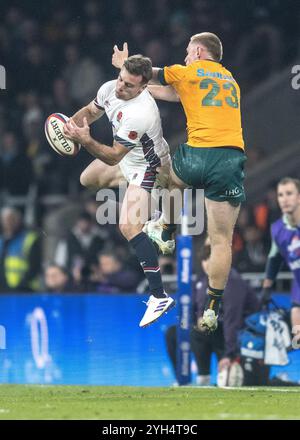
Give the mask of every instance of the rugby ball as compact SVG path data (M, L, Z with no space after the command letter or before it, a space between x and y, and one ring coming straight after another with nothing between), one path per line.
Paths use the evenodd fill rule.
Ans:
M74 156L80 151L81 145L65 137L63 129L64 124L70 119L68 117L60 113L53 113L46 119L45 126L45 134L49 144L53 149L57 153L64 156Z

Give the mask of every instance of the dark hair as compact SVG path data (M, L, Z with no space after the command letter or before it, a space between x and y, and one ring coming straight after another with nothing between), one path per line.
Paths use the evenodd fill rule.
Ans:
M67 268L64 266L54 263L50 263L46 266L44 271L46 272L48 269L53 268L59 269L63 274L69 277L70 277L70 274Z
M82 211L84 212L81 212L78 216L76 221L84 220L90 222L92 222L93 219L92 218L91 214L90 214L86 211Z
M124 66L129 73L136 76L142 75L142 81L143 83L147 83L151 80L152 76L152 62L150 58L142 56L143 55L133 55L126 59L125 63L124 61Z
M212 33L208 32L204 32L202 33L196 34L191 37L191 42L194 43L198 43L203 45L207 50L210 54L214 60L218 62L222 60L223 53L223 49L221 41L218 36Z
M293 183L297 189L300 194L300 180L295 178L289 177L283 177L278 183L277 188L280 185L284 185L289 183Z
M121 263L121 260L118 255L111 250L101 250L97 255L98 259L103 256L111 257L112 258L116 261L120 263Z

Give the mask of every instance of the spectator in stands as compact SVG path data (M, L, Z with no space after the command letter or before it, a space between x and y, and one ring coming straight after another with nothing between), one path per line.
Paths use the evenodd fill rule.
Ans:
M28 92L22 96L23 111L22 124L26 154L32 165L36 183L40 186L43 182L47 182L47 186L50 180L49 169L49 164L54 156L50 150L50 148L45 148L44 121L44 116L40 100L37 94L32 92Z
M127 243L122 235L119 230L118 225L117 227L118 222L110 224L102 224L98 223L99 218L99 214L98 210L101 206L103 202L97 201L94 194L89 194L89 196L84 198L84 210L90 214L93 224L97 229L98 233L102 240L106 242L106 246L110 243L114 248L120 245L123 245ZM117 210L117 220L119 217L119 204Z
M255 223L258 228L262 230L262 232L269 234L269 230L272 223L277 220L280 215L280 210L278 206L277 200L277 196L276 185L269 187L263 199L255 204L253 210Z
M283 46L281 33L277 26L274 25L270 19L269 13L266 8L259 7L254 9L253 16L256 25L240 39L240 44L236 53L236 64L241 70L240 81L244 82L244 87L250 87L265 79L270 73L276 71L280 66Z
M74 110L75 105L70 96L70 90L66 81L62 77L57 77L54 81L52 87L52 93L50 97L49 110L49 114L58 111L68 116L72 114Z
M27 195L30 185L34 180L33 168L29 159L24 153L20 151L19 144L15 134L12 132L5 132L0 143L0 189L10 195L16 196Z
M87 155L81 150L80 155L72 160L60 157L47 146L42 126L43 122L50 113L58 111L67 114L98 87L100 83L117 73L110 65L112 45L122 40L126 34L133 52L146 52L156 60L155 65L172 64L173 56L177 62L179 51L184 57L187 35L198 32L200 28L208 28L220 33L233 49L228 59L229 64L236 63L244 90L253 87L282 64L282 60L287 63L295 56L299 31L297 25L297 2L290 2L283 15L281 2L266 2L263 8L252 8L241 2L220 5L216 0L187 0L183 1L157 0L142 5L136 0L108 2L74 0L71 6L63 4L56 10L45 4L44 13L33 14L32 2L19 2L19 6L12 6L7 2L0 27L0 59L7 71L7 91L1 90L0 117L0 190L15 195L26 195L31 181L36 183L39 195L76 193L82 190L79 184L79 168L83 169ZM185 120L181 116L181 106L171 107L165 103L159 103L166 137L170 139L184 130ZM275 203L267 197L266 206L255 207L256 225L267 238L260 236L264 243L269 241L268 233L260 227L265 223L265 214L268 209L268 224L280 215L269 209ZM244 245L244 235L245 225L237 225L233 243L236 251L241 251ZM261 159L261 149L250 146L246 166L250 168ZM110 132L103 119L94 130L106 143L110 138ZM121 254L129 250L119 237L110 233L108 240L114 239L112 246ZM172 51L165 51L166 41L171 41ZM232 20L233 12L240 20ZM236 53L236 59L232 59L232 53Z
M199 276L194 288L192 301L193 305L193 325L190 336L191 340L191 349L195 356L198 369L198 376L197 383L200 385L210 385L210 368L211 354L216 353L218 360L218 367L219 371L226 367L239 356L238 333L243 326L244 318L248 315L258 310L258 301L254 293L248 285L241 277L235 269L231 270L226 288L224 292L224 299L220 311L220 321L217 330L211 334L204 334L197 330L199 320L202 317L205 304L205 296L208 283L207 272L210 255L210 248L209 241L206 240L201 257L201 262L203 274ZM176 370L176 326L171 326L166 333L166 340L168 353L175 372Z
M0 288L1 292L14 291L26 292L31 291L38 291L40 287L39 277L41 270L41 248L40 237L35 231L26 229L23 224L22 215L17 209L10 207L6 207L2 209L0 217L2 233L0 237Z
M51 264L45 269L44 276L44 284L46 292L58 293L76 292L76 286L72 283L70 274L68 272L64 267L55 264Z
M251 145L251 149L250 147L247 151L247 161L245 164L245 171L247 172L253 169L264 157L262 150L260 148Z
M267 249L263 241L263 236L262 231L252 224L252 225L247 226L243 232L243 236L244 244L242 250L235 254L235 267L241 272L249 271L250 272L259 272L264 270L264 266L267 254Z
M145 55L151 58L153 65L163 65L164 61L166 58L166 50L165 46L162 45L160 39L159 41L158 37L147 42L146 46L145 47Z
M22 55L21 61L23 64L23 69L18 69L17 76L18 74L19 83L18 87L22 86L22 91L29 91L34 90L38 93L46 93L49 86L50 73L51 69L47 61L46 55L45 51L43 47L40 43L35 42L34 44L29 44L26 49Z
M73 228L66 238L60 241L57 247L54 259L55 263L66 268L78 280L80 277L80 271L88 271L91 266L97 263L97 255L103 248L104 242L99 233L97 225L95 225L90 214L84 211L78 217Z
M176 261L174 257L166 255L160 255L159 258L159 264L161 271L162 275L172 275L176 274Z
M91 278L94 284L94 289L102 293L112 293L135 292L140 278L136 271L126 270L120 259L114 254L110 252L104 252L98 256L98 263Z
M243 232L246 228L252 221L250 213L248 208L245 205L241 207L233 235L233 242L232 246L233 256L233 265L235 268L236 262L236 254L239 254L244 248L244 243Z
M77 106L87 102L93 98L95 91L103 81L103 72L99 65L94 62L90 57L80 57L79 50L76 45L68 45L65 52L65 68L63 74L64 79L69 85L71 98L75 101Z

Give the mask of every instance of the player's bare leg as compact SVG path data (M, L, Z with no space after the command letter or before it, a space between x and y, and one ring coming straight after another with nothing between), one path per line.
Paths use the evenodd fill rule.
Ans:
M150 194L144 189L139 186L129 184L123 200L119 224L122 235L129 241L142 231L144 224L147 220L150 210Z
M209 282L207 300L202 321L203 330L214 331L217 327L217 320L220 302L222 298L224 289L226 285L232 262L232 239L234 227L239 213L240 206L233 206L228 202L217 202L206 198L205 200L207 215L207 224L208 234L211 246L211 254L209 263L208 276Z
M162 216L156 221L147 222L144 230L149 236L153 242L155 242L163 254L171 254L174 252L175 246L174 234L181 215L181 211L184 189L188 187L183 181L179 179L171 168L168 185L169 197L162 200Z
M228 202L217 202L206 198L205 200L207 215L207 222L208 234L211 246L211 252L209 272L209 281L211 286L217 289L224 289L230 271L232 260L232 239L234 227L239 213L240 206L234 207Z
M112 188L116 187L121 183L125 183L126 181L120 169L119 165L110 166L98 159L96 159L89 164L81 174L80 179L81 184L89 189L98 190L101 188Z
M146 234L142 231L145 221L148 217L150 210L150 206L151 196L146 190L138 186L133 185L129 185L124 198L121 210L120 221L120 229L122 233L132 246L143 269L149 284L149 288L151 296L147 304L147 309L140 323L140 327L144 327L152 323L168 310L175 305L175 301L166 294L163 287L156 249L154 245Z
M170 198L170 204L163 205L162 221L166 224L174 224L178 223L178 220L181 214L182 213L175 209L176 206L182 206L183 191L188 187L175 173L172 168L171 170L169 178L168 188L169 192L174 192L172 191L178 190L175 196ZM180 200L176 199L179 196Z

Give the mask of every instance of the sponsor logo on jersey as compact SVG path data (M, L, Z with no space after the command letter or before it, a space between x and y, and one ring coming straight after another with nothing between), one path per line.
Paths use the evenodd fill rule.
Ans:
M197 76L200 77L210 77L217 78L223 80L227 80L235 82L234 78L230 75L223 74L219 72L216 72L206 71L202 68L198 68L200 69L197 69Z
M298 235L294 235L288 247L287 246L288 254L288 258L290 262L289 264L292 271L300 268L300 259L299 261L300 253L300 239Z
M117 114L117 121L119 122L122 118L123 115L121 111Z
M300 240L298 236L294 236L292 240L290 245L288 247L288 251L290 252L299 251L296 253L300 255Z

